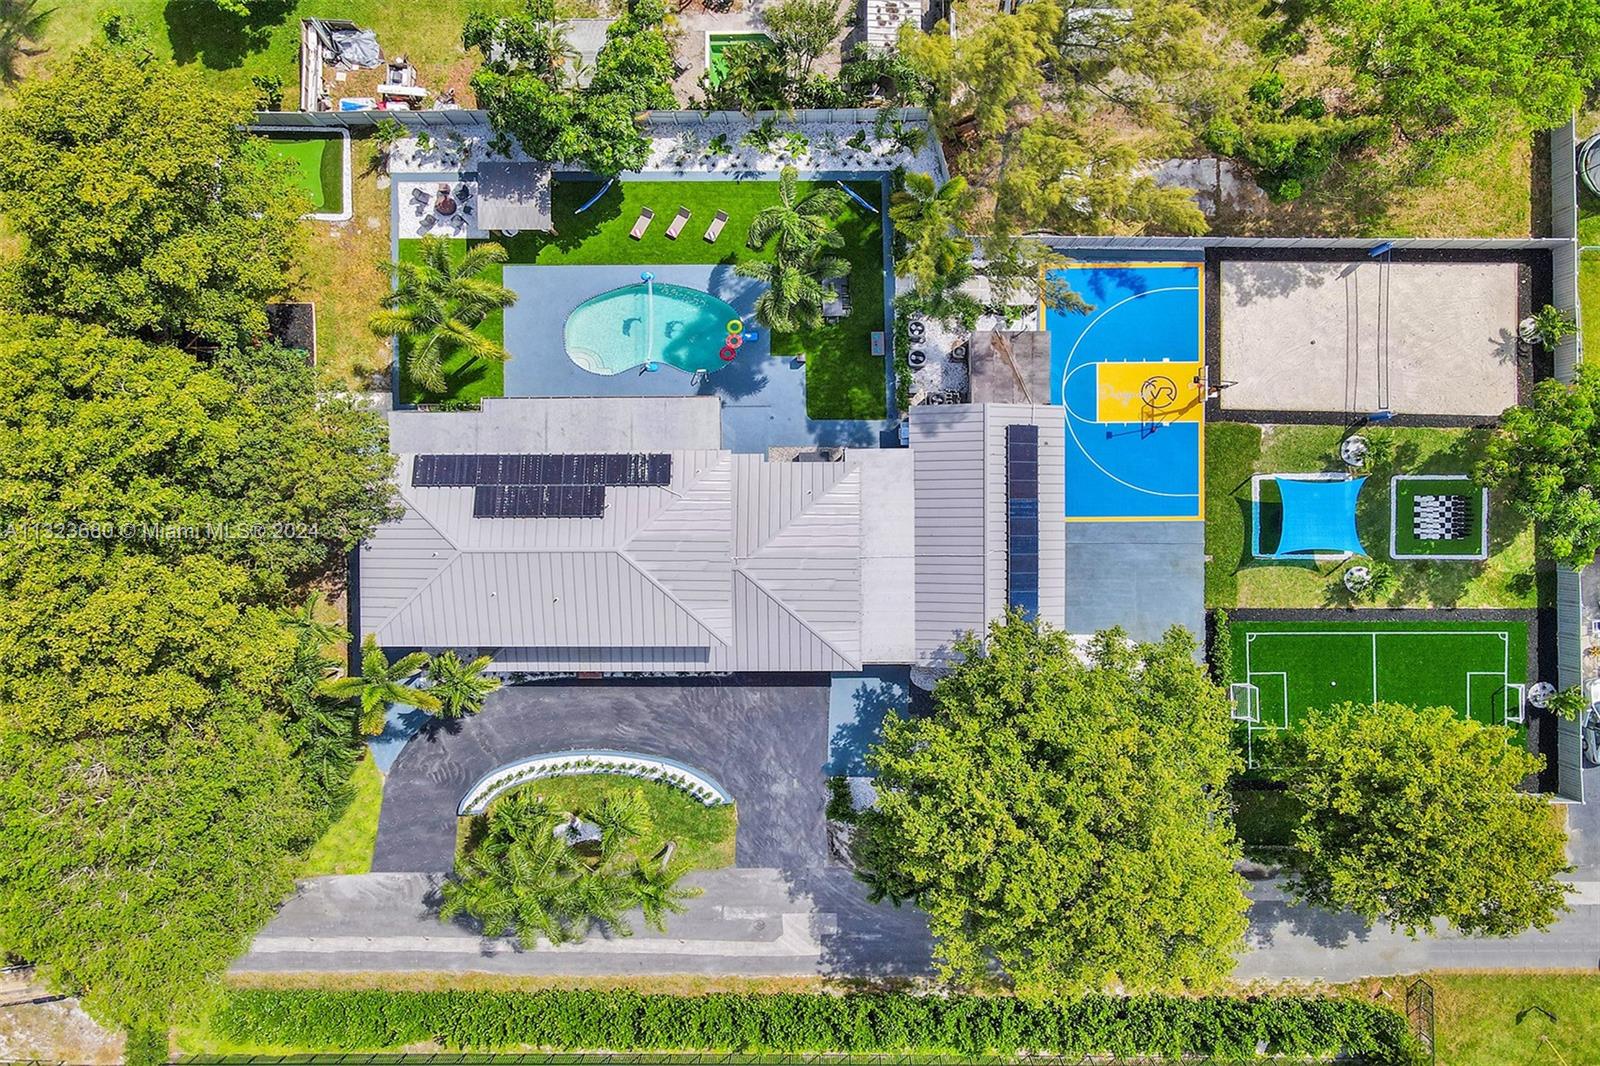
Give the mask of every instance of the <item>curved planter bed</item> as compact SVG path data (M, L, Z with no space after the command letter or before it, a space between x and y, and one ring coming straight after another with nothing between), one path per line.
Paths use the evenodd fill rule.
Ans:
M685 792L708 806L733 804L733 797L713 779L699 771L672 760L632 753L601 750L578 750L536 755L497 768L482 776L464 795L458 806L458 817L483 814L492 801L507 790L544 778L598 774L612 774L661 783Z

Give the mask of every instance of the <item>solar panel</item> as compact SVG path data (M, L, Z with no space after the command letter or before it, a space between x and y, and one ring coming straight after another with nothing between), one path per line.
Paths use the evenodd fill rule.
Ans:
M475 518L595 518L603 516L605 507L605 487L597 485L562 486L480 485L475 487L473 514Z
M1007 598L1009 607L1020 610L1030 618L1038 614L1039 547L1038 454L1038 428L1030 425L1006 426L1007 560Z
M534 485L570 485L628 487L661 487L671 484L671 455L664 453L569 454L416 455L413 460L412 485L418 487L467 487L493 485L529 486Z

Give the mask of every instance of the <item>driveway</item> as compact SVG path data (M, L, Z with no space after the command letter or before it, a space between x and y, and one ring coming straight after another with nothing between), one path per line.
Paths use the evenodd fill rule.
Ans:
M459 801L474 782L495 767L538 753L588 748L610 749L671 758L709 774L734 795L739 814L735 865L795 872L817 869L827 863L824 766L828 759L829 678L825 675L745 675L730 678L569 682L508 686L490 695L481 713L457 723L434 723L410 740L394 763L385 786L373 866L375 872L440 873L452 869Z

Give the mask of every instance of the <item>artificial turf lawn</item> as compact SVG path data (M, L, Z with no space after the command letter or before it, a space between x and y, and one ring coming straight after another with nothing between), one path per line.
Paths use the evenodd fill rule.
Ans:
M1522 622L1343 622L1333 620L1306 622L1231 622L1232 680L1253 682L1260 692L1261 726L1292 727L1310 710L1345 702L1368 703L1378 700L1416 706L1447 706L1466 717L1471 689L1471 716L1483 724L1502 725L1507 702L1503 686L1527 681L1528 626Z
M1434 555L1473 555L1481 553L1484 515L1482 488L1471 481L1447 479L1405 478L1393 487L1394 517L1393 543L1395 557ZM1416 497L1422 495L1467 496L1467 534L1461 538L1437 540L1424 540L1416 536L1413 528Z
M587 211L576 213L599 189L599 182L557 180L552 187L553 235L529 231L499 241L507 248L510 263L552 265L611 265L732 264L774 255L771 244L763 251L750 250L744 241L750 224L762 209L777 202L777 181L618 181ZM851 314L841 322L794 334L774 333L770 344L774 357L806 355L807 415L814 419L884 419L886 412L884 359L871 355L871 333L885 329L883 236L881 218L849 200L836 221L844 243L841 253L850 263ZM849 183L852 190L874 205L881 204L882 184L870 181ZM718 209L730 216L717 242L708 244L702 237ZM666 230L680 206L690 208L691 216L677 240L666 238ZM628 235L644 206L656 212L652 224L639 241ZM832 182L800 182L801 196Z
M354 795L344 813L334 821L304 857L298 876L307 877L330 875L364 874L370 871L377 833L384 779L370 757L365 757L357 765L351 779Z
M593 808L604 796L636 790L644 797L648 809L650 828L641 834L634 848L645 859L655 855L670 841L676 843L675 861L682 861L694 869L713 869L733 865L737 818L735 805L707 806L680 790L663 784L611 774L588 774L541 779L521 787L544 796L557 811L579 812ZM458 851L474 846L488 816L459 819Z
M1338 426L1252 426L1219 422L1206 426L1206 602L1209 607L1323 608L1355 605L1341 580L1345 568L1367 561L1257 560L1251 554L1251 474L1347 471L1336 450L1344 431ZM1489 558L1484 561L1394 560L1395 589L1388 599L1373 606L1409 607L1522 608L1537 606L1542 591L1535 571L1533 529L1529 522L1509 507L1498 492L1490 491ZM1490 436L1490 431L1458 429L1367 427L1361 432L1374 446L1374 456L1357 508L1357 527L1363 543L1374 559L1387 560L1390 523L1389 480L1393 474L1437 474L1471 472Z
M498 397L504 394L504 365L496 361L481 359L460 351L444 360L442 367L447 389L436 394L419 388L406 373L407 344L403 339L400 343L400 399L403 404L472 403L487 397ZM504 345L504 311L496 308L479 326L477 331L497 343ZM419 255L422 241L418 240L403 240L398 243L401 261L415 261ZM459 261L467 252L468 242L465 238L440 238L448 243L453 260ZM503 267L495 263L481 277L498 285L503 283Z
M262 135L270 154L293 164L293 186L305 192L310 199L313 212L333 214L344 211L343 184L343 138L336 135L309 133L270 133Z

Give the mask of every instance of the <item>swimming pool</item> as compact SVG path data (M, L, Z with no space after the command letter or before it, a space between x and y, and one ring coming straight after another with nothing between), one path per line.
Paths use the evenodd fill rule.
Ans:
M665 282L640 283L604 292L581 303L568 316L564 329L566 350L570 360L583 369L600 375L614 375L648 363L664 363L686 372L710 372L726 366L730 326L742 325L733 306L701 290Z

